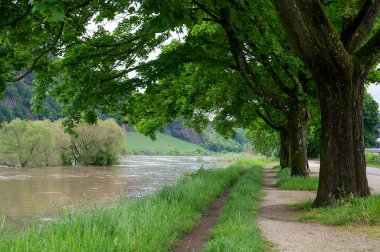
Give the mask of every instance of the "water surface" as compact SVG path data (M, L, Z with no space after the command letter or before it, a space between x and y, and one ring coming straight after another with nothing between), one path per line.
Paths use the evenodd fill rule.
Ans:
M7 220L18 222L33 217L41 218L55 215L61 207L82 203L87 204L94 201L111 201L116 199L121 195L127 195L127 197L139 197L166 185L174 183L184 172L192 172L201 167L209 168L224 165L212 157L154 156L122 156L120 165L111 167L96 167L90 166L68 167L33 168L0 168L0 206L1 220L4 215Z

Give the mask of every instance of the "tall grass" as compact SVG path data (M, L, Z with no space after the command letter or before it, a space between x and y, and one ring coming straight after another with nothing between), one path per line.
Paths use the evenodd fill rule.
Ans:
M291 176L291 172L289 168L279 170L278 175L278 179L277 184L278 188L288 190L305 190L314 191L318 189L318 181L319 181L318 177L293 177Z
M373 167L377 167L380 168L380 156L379 154L371 153L367 153L369 152L365 153L365 155L367 166Z
M223 193L228 187L236 181L242 171L251 165L251 163L242 162L225 169L201 170L180 180L176 185L166 187L154 194L137 200L126 202L121 201L109 206L97 206L72 212L67 211L55 221L41 225L33 223L29 225L20 233L1 230L0 251L138 251L168 251L175 241L194 226L201 215L205 211L212 200Z
M353 197L353 196L343 199L337 201L334 205L330 207L318 208L311 208L312 201L307 201L295 204L291 206L291 209L300 210L305 210L305 214L304 212L299 219L304 220L316 222L320 222L331 225L361 224L374 225L380 225L380 195L375 195L370 197L366 198Z
M211 233L211 241L204 246L204 251L264 251L266 247L266 243L259 229L255 224L255 220L258 218L260 202L263 194L260 189L261 179L261 170L262 166L255 164L251 164L252 168L244 175L233 189L229 195L221 215L216 226Z

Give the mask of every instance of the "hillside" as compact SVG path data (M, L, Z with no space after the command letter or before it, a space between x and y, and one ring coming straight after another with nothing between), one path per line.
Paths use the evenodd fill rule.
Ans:
M56 120L59 118L59 114L61 110L61 106L56 102L54 98L50 97L45 101L44 106L44 111L37 115L32 110L31 98L34 96L33 91L34 86L33 81L33 75L30 75L20 81L12 83L8 83L5 91L3 97L0 97L0 122L4 121L9 122L14 119L19 118L25 120L41 120L43 119Z
M192 155L208 153L210 152L208 150L196 144L188 142L175 138L171 136L159 133L155 142L149 138L137 132L126 132L126 149L129 154L157 154L180 155Z

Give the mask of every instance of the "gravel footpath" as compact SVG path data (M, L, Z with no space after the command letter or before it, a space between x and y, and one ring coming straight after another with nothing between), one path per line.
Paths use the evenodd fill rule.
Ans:
M346 252L351 251L380 251L380 246L379 227L365 227L367 232L362 231L365 228L355 227L338 227L312 223L308 223L296 221L297 213L289 210L285 205L315 198L316 193L308 191L294 191L280 190L275 188L276 178L276 172L269 168L266 168L263 173L264 181L263 190L266 194L262 202L261 207L260 217L257 222L267 240L271 242L275 251L308 252L321 251L325 252L332 251L342 251ZM370 175L368 177L371 188L375 191L380 192L380 176ZM313 161L310 163L311 171L318 172L319 166L319 162Z

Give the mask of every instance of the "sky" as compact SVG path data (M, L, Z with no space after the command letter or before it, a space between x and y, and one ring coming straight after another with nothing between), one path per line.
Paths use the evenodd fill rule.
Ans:
M369 87L368 85L367 92L371 94L374 99L376 100L380 107L380 83L376 85L375 84L371 84Z

